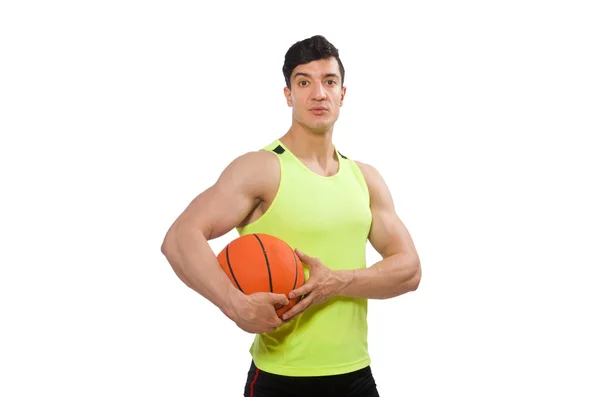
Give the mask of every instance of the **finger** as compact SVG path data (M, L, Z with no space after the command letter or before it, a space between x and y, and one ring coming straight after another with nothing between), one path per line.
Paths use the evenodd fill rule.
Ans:
M309 307L312 301L311 297L310 296L306 298L302 300L301 300L288 311L283 314L282 319L284 321L292 319L294 317Z
M315 260L316 259L312 257L306 254L305 254L298 249L295 250L295 251L301 261L306 264L310 266L312 265Z
M294 306L288 311L283 314L282 319L285 323L290 321L305 310L310 306L310 301L309 303L308 299L304 299Z
M274 327L271 326L263 328L257 333L263 334L264 333L268 333L275 332L278 328L279 327Z
M283 320L276 315L278 314L275 314L270 324L275 329L279 327L283 324Z
M308 294L313 289L314 285L314 283L307 281L305 284L300 287L296 289L291 291L288 295L290 299L294 299L294 298Z
M273 318L269 323L270 327L268 332L272 332L278 329L284 323L282 319L277 316L277 314L275 314Z
M284 294L277 294L271 293L270 296L270 301L273 305L277 305L278 304L283 306L288 305L289 301L288 297Z

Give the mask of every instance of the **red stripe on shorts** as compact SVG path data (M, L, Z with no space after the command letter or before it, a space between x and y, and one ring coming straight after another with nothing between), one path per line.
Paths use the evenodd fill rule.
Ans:
M254 385L256 382L258 377L259 371L259 370L257 367L256 370L255 376L250 386L250 397L253 397L254 395Z

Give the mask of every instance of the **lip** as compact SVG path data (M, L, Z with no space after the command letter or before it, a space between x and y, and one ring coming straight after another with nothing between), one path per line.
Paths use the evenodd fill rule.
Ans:
M326 107L322 106L316 106L314 107L309 108L309 109L310 112L315 115L322 115L329 111L328 110Z

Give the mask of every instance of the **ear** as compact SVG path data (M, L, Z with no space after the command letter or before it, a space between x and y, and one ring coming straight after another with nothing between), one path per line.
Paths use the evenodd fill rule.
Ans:
M286 98L286 100L288 107L292 107L293 106L291 94L291 90L286 86L285 88L284 86L284 95Z
M343 101L345 97L346 93L346 88L345 86L343 87L342 88L340 103L340 107L343 106Z

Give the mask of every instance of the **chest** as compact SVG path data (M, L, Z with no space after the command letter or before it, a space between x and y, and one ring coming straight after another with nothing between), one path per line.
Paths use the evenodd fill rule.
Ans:
M302 180L300 184L292 180L283 181L277 193L274 197L271 210L275 218L287 229L298 235L308 235L312 238L327 238L334 234L341 236L357 235L362 236L367 234L371 223L371 214L368 196L358 182L349 177L344 178L315 178Z

